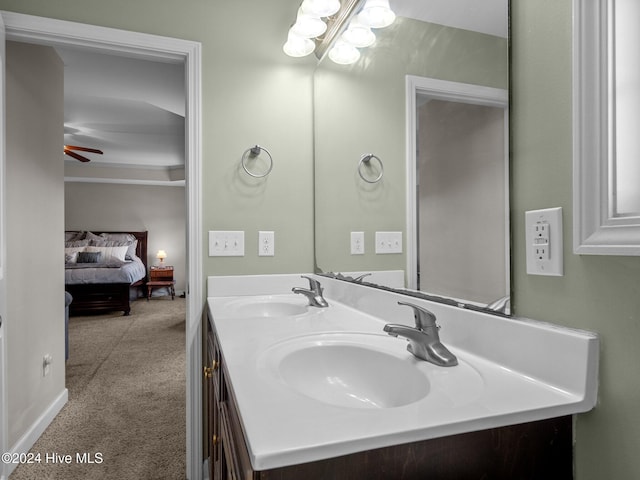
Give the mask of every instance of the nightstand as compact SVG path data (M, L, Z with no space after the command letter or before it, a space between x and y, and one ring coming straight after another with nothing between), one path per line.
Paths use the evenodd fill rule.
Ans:
M151 266L149 274L149 280L147 283L147 300L151 299L152 292L154 288L167 288L171 295L173 301L175 297L175 291L174 287L175 283L174 276L174 270L173 266Z

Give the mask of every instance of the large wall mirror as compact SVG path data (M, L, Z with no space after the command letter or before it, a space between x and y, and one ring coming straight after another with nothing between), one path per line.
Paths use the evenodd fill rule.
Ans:
M314 72L315 214L316 267L319 272L341 273L347 276L375 271L400 272L401 287L452 301L481 307L493 304L498 311L508 311L509 278L508 219L508 37L508 0L478 2L474 0L389 0L398 17L392 26L376 31L376 43L364 51L359 61L351 65L337 65L325 57ZM376 253L376 232L401 232L401 253ZM479 100L473 96L479 92L498 96L489 101ZM378 243L387 241L392 248L396 237L389 240L378 238ZM377 283L376 275L367 278L367 283Z

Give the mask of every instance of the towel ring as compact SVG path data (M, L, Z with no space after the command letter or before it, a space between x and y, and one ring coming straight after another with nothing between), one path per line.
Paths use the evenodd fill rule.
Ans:
M382 179L384 173L384 169L383 164L380 158L373 154L364 154L361 159L358 166L358 172L361 178L366 182L371 184L376 183ZM376 159L380 166L380 173L375 179L371 180L365 177L362 171L363 164L369 165L372 159Z
M271 171L273 167L273 159L269 151L265 148L258 145L256 145L248 149L243 152L241 163L244 170L247 174L255 178L262 178L267 176ZM268 155L269 159L269 166L266 172L262 174L257 174L250 171L247 166L246 163L247 158L257 157L263 150Z

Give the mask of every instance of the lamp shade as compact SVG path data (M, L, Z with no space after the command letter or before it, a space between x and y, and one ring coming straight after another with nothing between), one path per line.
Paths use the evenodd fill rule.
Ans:
M313 38L321 35L326 31L327 27L326 23L319 17L306 13L300 8L298 12L297 18L295 23L291 29L291 31L295 34L305 38Z
M301 9L306 13L318 17L327 17L334 14L339 11L341 5L340 0L304 0L301 5Z
M392 24L395 20L395 13L391 10L388 0L367 0L367 1L362 10L358 15L359 21L372 28L383 28Z
M315 43L311 39L300 36L290 29L287 40L283 47L283 51L289 56L294 57L301 57L311 54L315 49Z
M360 58L360 54L359 50L352 45L348 43L341 39L339 39L334 45L329 52L329 58L334 62L338 64L346 65L354 63Z
M355 47L362 48L370 46L374 43L376 38L375 35L367 25L362 24L356 16L350 23L346 31L342 35L342 39Z
M167 257L167 253L163 250L159 250L156 255L156 258L160 259L161 261L163 260Z

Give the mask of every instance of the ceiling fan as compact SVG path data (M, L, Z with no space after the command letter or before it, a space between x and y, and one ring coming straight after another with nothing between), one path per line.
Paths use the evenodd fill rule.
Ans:
M85 147L69 145L64 145L64 154L65 154L82 162L88 162L91 160L84 156L73 151L73 150L90 153L103 154L101 150Z

